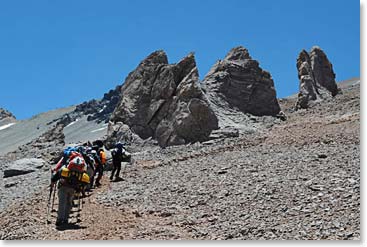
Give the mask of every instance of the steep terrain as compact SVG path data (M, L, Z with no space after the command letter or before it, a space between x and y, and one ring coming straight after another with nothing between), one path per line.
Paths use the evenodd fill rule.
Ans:
M82 222L73 229L59 232L55 229L53 224L46 225L47 173L40 173L36 179L39 190L28 190L29 195L25 201L18 193L18 199L5 202L8 206L0 209L0 239L208 239L360 239L360 83L358 78L339 85L342 93L315 103L309 108L295 111L297 96L279 100L280 107L287 116L287 121L270 121L268 127L259 132L241 134L237 137L222 139L218 138L205 142L169 147L162 149L155 145L130 147L139 151L133 154L135 162L124 170L124 182L110 183L104 178L102 188L94 190L91 196L85 200L82 213ZM27 182L27 174L3 179L9 187L2 186L1 200L6 200L10 193L17 194L12 184L20 180ZM260 118L249 118L255 125ZM55 222L55 212L51 220ZM72 222L76 220L74 212Z

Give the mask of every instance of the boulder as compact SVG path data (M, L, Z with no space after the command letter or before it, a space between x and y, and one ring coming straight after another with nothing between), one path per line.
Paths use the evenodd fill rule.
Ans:
M210 102L213 106L213 108L218 115L222 115L220 111L229 111L233 110L258 116L268 115L275 116L281 111L276 97L276 93L273 80L270 73L260 68L258 61L252 59L247 49L241 46L231 49L224 59L220 60L214 65L206 76L203 82L206 91Z
M132 131L131 130L129 126L121 122L115 122L117 123L109 122L108 129L107 133L108 132L109 134L107 138L104 143L104 144L107 149L111 149L115 147L114 146L118 141L126 143L133 143L138 144L142 143L142 141L140 137Z
M195 61L194 54L191 53L176 64L168 64L168 60L166 54L162 51L156 51L143 60L135 70L128 75L121 89L121 98L111 117L108 135L110 139L118 139L119 132L114 125L118 126L122 123L128 126L131 131L136 134L142 139L146 139L152 137L157 140L159 145L163 147L208 140L211 131L218 127L218 123L217 118L211 108L207 99L200 86L198 72Z
M339 90L336 83L335 78L335 74L332 65L328 59L325 53L318 47L316 46L312 48L310 53L304 50L301 51L297 59L297 65L298 75L300 86L300 90L296 104L296 109L304 108L308 108L312 103L321 101L327 98L331 98L338 94Z
M7 165L7 168L5 168L4 173L4 178L6 178L25 174L37 171L38 170L43 167L46 163L43 159L31 158L22 158L24 159L17 160Z

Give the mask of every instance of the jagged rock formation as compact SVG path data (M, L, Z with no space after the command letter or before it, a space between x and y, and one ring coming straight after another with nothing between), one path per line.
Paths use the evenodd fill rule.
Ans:
M335 79L335 74L332 65L328 59L326 55L321 48L316 46L311 49L311 51L309 55L306 50L302 50L297 59L297 65L298 75L300 82L300 91L298 95L298 99L296 105L296 109L304 108L308 108L311 102L321 100L326 98L335 96L339 91L337 87Z
M81 103L81 104L77 105L73 115L77 115L80 114L89 115L88 117L88 121L96 120L98 122L105 122L107 123L111 115L120 99L120 91L122 86L120 85L113 89L109 91L110 92L104 94L103 98L100 100L95 100L95 99Z
M15 116L10 112L2 108L0 108L0 120L6 119L6 118L10 119L15 120Z
M269 72L261 69L257 60L252 59L247 49L241 46L232 49L226 56L224 60L220 60L214 65L206 76L203 82L209 95L210 101L217 107L234 108L244 113L249 113L257 116L268 115L275 116L279 113L280 109L276 96L276 92L274 87L274 83Z
M128 125L133 132L143 139L152 137L158 141L159 145L163 147L168 146L208 140L211 131L218 127L217 118L211 108L199 84L199 78L194 55L190 54L186 57L176 64L168 64L168 60L164 51L156 51L143 60L135 70L128 75L124 84L121 89L121 99L111 117L111 121L110 125ZM117 131L109 131L109 138L116 138ZM110 126L109 130L115 129Z
M270 73L260 68L258 61L252 59L247 49L241 46L232 49L226 56L224 60L220 60L214 65L206 76L203 82L203 86L207 94L212 107L219 119L221 127L228 125L233 126L233 122L244 122L244 114L249 114L257 116L265 116L263 115L275 116L281 111L276 97L276 93ZM232 118L232 122L227 121Z

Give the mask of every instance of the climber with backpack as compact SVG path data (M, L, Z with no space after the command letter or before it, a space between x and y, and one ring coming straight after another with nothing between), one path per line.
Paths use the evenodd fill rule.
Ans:
M58 186L58 196L59 200L58 211L56 226L60 227L68 225L68 221L73 201L73 197L75 193L82 193L86 186L90 181L90 179L86 172L86 165L84 159L81 157L77 156L71 159L67 165L60 168L52 177L50 186L54 186L57 181L59 181Z
M113 169L111 173L110 180L113 181L113 178L115 175L115 179L114 181L121 181L122 179L120 176L121 166L121 162L130 162L131 160L131 154L124 148L125 144L120 142L119 142L115 144L115 148L111 151L113 167Z
M83 156L80 152L80 148L78 147L67 147L67 148L63 150L62 156L56 165L55 168L52 169L53 172L57 172L60 168L67 165L70 160L78 156L83 158Z
M91 180L92 187L94 183L94 179L97 173L101 174L100 173L100 170L102 166L102 164L99 156L96 150L94 149L93 148L90 152L90 156L91 158L94 162L94 171L93 176ZM99 187L101 184L99 184L99 180L97 180L95 186Z
M101 184L100 182L103 175L104 167L106 163L106 155L103 149L104 148L100 148L97 153L99 160L99 164L97 161L96 168L94 174L94 178L98 172L98 176L97 176L95 185L98 187L102 185Z

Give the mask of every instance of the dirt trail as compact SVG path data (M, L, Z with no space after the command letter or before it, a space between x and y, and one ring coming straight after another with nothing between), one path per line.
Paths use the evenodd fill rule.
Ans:
M55 224L57 213L57 195L55 201L54 210L51 214L50 218L51 223L47 225L47 213L46 213L48 194L48 188L45 188L43 192L38 193L30 200L23 201L13 205L0 214L0 223L6 231L0 230L0 239L34 239L41 240L45 239L50 240L99 240L106 239L110 240L129 239L137 239L140 234L140 238L159 239L159 231L155 230L164 228L165 222L160 218L150 215L139 215L133 210L126 208L119 208L113 207L99 203L96 199L98 194L105 193L113 186L105 176L102 181L103 185L91 192L89 196L83 199L83 206L80 216L81 222L77 224L77 208L73 208L70 219L71 227L64 230L56 230ZM178 229L171 237L178 239L183 238L188 239L190 237L184 229ZM141 234L147 228L154 229L147 235ZM171 225L171 230L176 228ZM154 236L148 236L155 232ZM37 224L37 228L33 227Z

